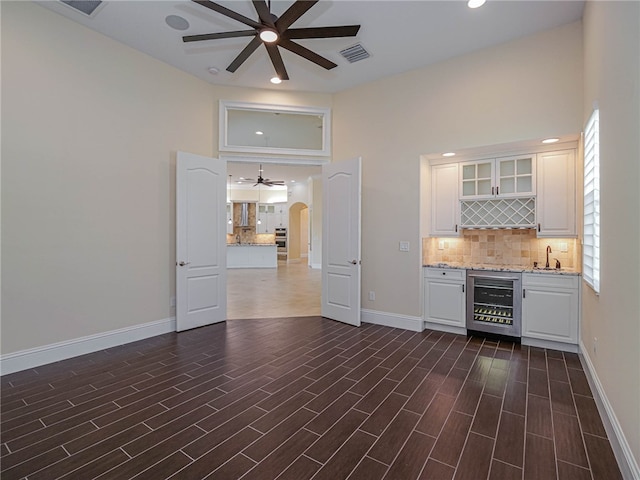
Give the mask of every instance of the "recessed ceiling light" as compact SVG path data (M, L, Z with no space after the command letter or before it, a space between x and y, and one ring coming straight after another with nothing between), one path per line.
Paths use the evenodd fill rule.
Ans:
M289 182L294 183L295 183L295 180L292 180Z
M259 36L262 41L268 43L272 43L276 41L279 37L277 32L274 30L269 29L265 29L260 32Z
M165 21L169 27L174 28L172 29L183 31L188 29L190 25L188 21L184 18L180 16L176 15L170 15L165 18Z
M541 142L545 144L555 143L559 141L559 138L549 138L544 140Z
M445 157L450 157L455 156L455 153L453 152L446 152L448 153L443 153L442 156Z
M207 69L209 73L213 75L217 75L219 73L219 69L217 67L213 67L213 66Z
M270 80L271 83L276 84L280 84L282 81L279 77L275 76L270 79Z
M474 9L479 7L483 5L487 1L485 0L469 0L468 3L468 7Z
M258 135L263 135L263 132L261 131L256 131L255 134Z

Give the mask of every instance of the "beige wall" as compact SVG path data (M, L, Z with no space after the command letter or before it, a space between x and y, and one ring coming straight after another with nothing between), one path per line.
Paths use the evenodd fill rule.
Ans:
M420 155L479 146L507 143L535 138L581 132L582 118L582 31L580 22L458 58L429 67L367 84L335 95L334 100L333 160L338 161L362 155L363 198L362 292L376 291L376 299L373 303L363 294L362 308L419 317L421 312ZM410 240L410 253L400 252L398 246L400 240Z
M583 285L582 340L585 348L584 353L594 366L601 384L634 455L636 464L640 465L640 203L640 27L640 2L588 2L584 17L584 50L585 66L583 123L587 121L596 103L600 110L601 227L601 291L598 297L589 286ZM598 339L597 353L593 351L593 337Z
M331 95L215 87L81 26L31 2L2 2L2 345L2 355L171 317L170 298L175 295L175 157L178 150L216 157L218 141L218 100L331 107Z

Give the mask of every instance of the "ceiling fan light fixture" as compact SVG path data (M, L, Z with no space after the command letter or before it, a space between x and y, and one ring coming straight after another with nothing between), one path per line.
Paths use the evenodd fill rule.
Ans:
M278 40L279 36L277 32L275 30L269 29L263 29L259 34L260 39L264 42L268 43L272 43Z
M283 81L277 76L275 76L270 79L271 84L272 83L275 84L279 84Z

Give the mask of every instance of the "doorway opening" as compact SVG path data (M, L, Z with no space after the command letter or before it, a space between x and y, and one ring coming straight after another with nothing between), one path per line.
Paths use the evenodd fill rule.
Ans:
M250 224L239 229L240 236L236 235L237 226L228 231L228 243L235 243L239 237L243 243L250 243L254 238L257 242L277 243L277 268L227 268L227 319L245 319L311 316L320 315L320 307L322 286L320 253L321 245L314 240L311 233L316 231L321 235L321 216L314 215L315 207L321 214L321 165L264 164L228 161L229 188L228 201L233 212L233 203L248 202L255 204L248 210L256 212L255 216L249 215ZM261 167L263 178L282 182L284 186L276 185L270 187L254 182ZM242 246L230 246L236 255Z

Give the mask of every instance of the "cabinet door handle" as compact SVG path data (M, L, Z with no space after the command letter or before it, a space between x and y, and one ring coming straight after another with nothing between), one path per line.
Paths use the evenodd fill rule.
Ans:
M526 289L523 289L523 298L526 298Z
M499 195L499 187L500 186L496 187L496 195Z
M492 187L492 195L494 195L494 193L495 187Z
M462 288L462 293L466 292L465 291L465 287L463 283Z
M455 224L455 231L457 234L458 230L458 224Z
M540 232L541 228L541 226L539 222L537 225L537 231Z

